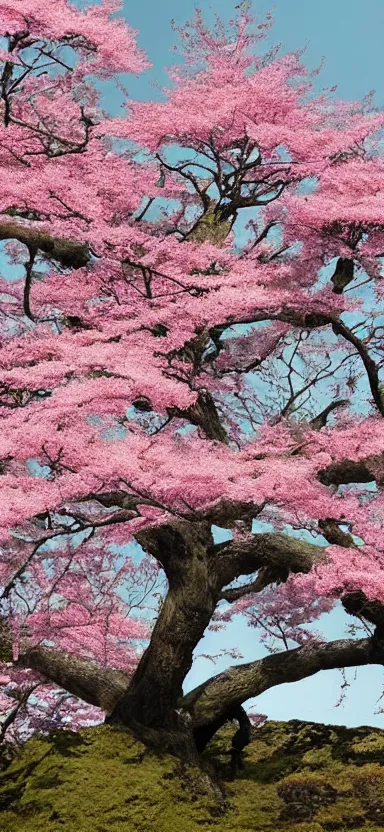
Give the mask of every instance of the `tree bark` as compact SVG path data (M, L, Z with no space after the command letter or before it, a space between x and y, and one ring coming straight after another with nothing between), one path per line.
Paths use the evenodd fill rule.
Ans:
M384 643L372 638L359 640L340 640L328 643L311 644L281 653L269 656L251 663L233 667L210 679L186 695L181 704L191 713L195 734L202 749L204 736L210 737L213 724L216 731L226 720L233 709L250 698L254 697L275 686L306 678L322 670L378 664L384 664Z
M238 576L263 570L263 581L285 580L290 572L307 572L324 557L325 549L281 534L250 535L244 540L214 545L209 522L174 521L137 534L137 538L145 550L158 560L166 572L169 588L153 632L150 643L132 677L62 653L53 649L39 646L21 651L18 665L32 668L45 678L91 704L101 707L108 715L108 721L128 727L141 739L152 747L165 749L191 762L197 760L197 753L225 721L235 718L242 703L273 686L302 679L324 669L371 664L384 664L384 643L381 639L382 611L369 605L370 618L377 627L376 636L359 641L345 640L322 644L312 644L230 669L209 680L185 696L181 687L192 664L192 655L211 619L218 600L233 591L222 589ZM1 627L0 648L9 649L7 627ZM361 598L351 598L349 611L361 613ZM241 587L243 595L250 587Z
M334 485L338 486L342 484L361 483L366 483L375 481L376 477L369 467L369 461L365 460L355 461L346 459L339 462L332 463L326 468L319 471L318 478L322 484L329 486Z
M37 646L22 653L15 664L32 669L54 684L86 702L100 708L108 714L112 712L119 698L123 696L129 684L129 676L121 671L101 667L93 663L54 649Z
M87 265L90 259L90 254L87 244L72 240L55 237L35 226L27 225L12 221L8 221L0 218L0 241L14 239L30 248L37 250L38 249L60 263L63 267L78 269Z
M278 654L269 656L251 663L232 667L220 674L209 679L174 703L173 720L166 713L166 722L163 729L147 728L128 714L128 721L132 730L151 746L167 748L178 756L196 760L195 751L201 752L209 741L227 720L238 719L239 708L241 704L275 686L300 680L323 670L370 665L384 665L384 647L383 632L380 639L376 636L356 641L349 639L327 643L311 644ZM117 670L107 669L50 648L35 647L21 655L16 664L33 669L52 682L89 703L101 708L110 714L125 697L129 682L128 676ZM351 596L351 612L356 614L361 608L360 598L357 611ZM383 607L380 608L380 623L383 618ZM140 712L135 715L140 720Z
M201 428L204 432L207 438L221 442L228 445L228 436L226 430L222 424L215 404L211 394L207 391L200 391L196 402L186 411L180 411L180 415L185 417L194 425Z
M211 552L217 551L214 567L221 587L225 586L241 575L251 574L260 569L268 567L270 571L270 583L286 580L290 572L295 573L308 573L315 564L321 562L324 558L324 548L283 534L276 533L253 534L240 541L231 541L212 548ZM220 597L229 600L235 600L233 590L225 590Z
M156 732L162 745L189 759L195 758L196 750L193 742L190 719L178 706L183 695L182 688L183 682L192 664L193 652L210 621L218 600L218 587L210 576L207 546L212 539L209 525L184 522L175 522L137 535L138 539L145 549L161 562L166 572L169 588L151 637L150 643L133 675L127 690L118 701L108 721L128 726L145 739L150 731L154 741Z

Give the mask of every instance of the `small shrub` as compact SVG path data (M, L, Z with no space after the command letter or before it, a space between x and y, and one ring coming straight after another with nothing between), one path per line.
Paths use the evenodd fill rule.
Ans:
M379 825L384 824L384 768L378 764L375 763L364 766L361 770L352 774L352 780L356 795L365 811L366 818L374 822Z
M337 797L337 790L328 782L324 778L312 773L305 773L292 775L284 779L279 785L277 789L278 794L283 800L285 804L280 816L282 820L311 820L314 816L320 807L334 803Z

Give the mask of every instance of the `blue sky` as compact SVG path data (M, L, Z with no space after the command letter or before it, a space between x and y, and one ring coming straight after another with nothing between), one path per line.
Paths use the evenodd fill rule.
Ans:
M259 0L253 1L253 11L260 17L271 8L274 12L276 24L270 36L270 42L282 43L285 51L307 46L306 59L311 68L317 66L324 56L326 63L320 82L327 87L337 84L340 97L351 99L360 98L372 89L377 89L377 104L382 105L384 101L383 49L384 15L384 5L382 0L311 0ZM129 90L138 97L147 98L154 94L149 83L164 83L166 77L162 67L172 62L173 56L169 50L175 38L170 25L172 18L179 24L192 17L195 5L199 5L204 11L208 19L218 12L223 19L230 19L239 0L201 0L200 4L191 0L144 0L124 0L124 15L131 25L139 30L139 43L147 52L154 67L136 82L129 82Z
M259 0L253 4L253 11L260 17L272 7L275 15L275 25L269 36L269 44L282 43L283 52L306 47L305 61L313 69L325 58L325 66L317 82L318 87L337 85L339 97L351 100L359 99L372 90L376 90L375 103L384 107L383 39L384 29L384 3L379 0L323 0L319 2L304 0L276 0L273 5L267 0ZM329 671L294 684L279 686L257 698L257 709L275 719L297 718L350 725L369 724L384 727L384 714L375 714L382 689L383 670L375 667L348 671L347 677L351 684L344 703L335 709L340 693L341 673ZM158 96L157 87L168 82L163 67L173 62L174 56L170 50L176 39L169 22L174 18L179 25L192 16L196 4L191 0L144 0L125 0L124 14L129 23L139 30L138 42L146 51L154 67L137 79L127 79L130 96L146 100ZM251 661L263 655L256 633L237 620L224 635L207 632L198 652L218 654L223 647L237 646L243 654L243 661ZM202 658L197 659L187 680L188 689L235 662L220 658L216 665ZM201 0L200 5L209 20L217 11L224 20L232 17L237 0ZM342 637L345 619L338 610L324 620L323 631L329 639ZM108 105L113 109L118 107L118 100L109 98Z

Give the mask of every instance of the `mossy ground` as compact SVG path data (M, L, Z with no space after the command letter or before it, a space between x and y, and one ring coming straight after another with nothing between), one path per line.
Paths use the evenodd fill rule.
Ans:
M373 832L384 829L384 732L370 728L354 729L293 721L289 723L271 722L254 732L254 738L245 755L245 767L232 782L229 778L230 731L224 730L211 744L205 755L206 764L214 767L225 795L226 807L224 813L218 814L217 806L203 793L200 772L186 768L172 757L157 758L126 733L106 725L77 733L60 732L44 739L35 739L26 744L21 753L0 777L0 827L3 832L150 832L194 832L204 829L223 832L326 832L350 830Z

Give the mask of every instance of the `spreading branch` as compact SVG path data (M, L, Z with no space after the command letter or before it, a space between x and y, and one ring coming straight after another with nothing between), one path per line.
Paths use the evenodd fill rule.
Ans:
M260 659L251 663L233 667L208 680L185 696L183 700L183 707L190 711L195 729L201 728L222 717L233 707L250 699L277 685L295 682L313 675L320 671L340 668L364 666L373 664L384 665L384 643L372 638L359 640L346 639L327 643L314 643Z
M9 240L16 240L25 245L31 251L40 251L66 268L78 269L86 266L90 259L90 253L87 244L74 240L56 237L51 235L47 232L37 228L10 221L0 219L0 241Z
M327 643L315 643L266 657L251 663L232 667L217 676L212 677L179 700L178 705L181 711L190 713L196 740L201 750L218 728L228 719L237 718L236 711L241 704L275 686L301 680L324 670L371 665L384 665L384 643L377 637L358 640L345 639ZM127 689L129 677L120 671L102 668L92 663L49 648L35 647L23 653L18 660L18 665L32 669L48 680L90 704L102 708L107 714L111 713Z
M356 461L346 459L332 463L318 473L318 478L322 484L329 486L333 485L337 486L345 484L360 483L367 483L375 481L376 477L372 470L370 469L368 460L362 460Z
M16 663L19 666L32 669L45 679L84 701L92 705L100 708L108 714L112 711L117 701L124 695L129 683L129 676L121 671L102 667L92 662L84 660L55 649L38 646L22 652Z
M232 541L217 546L217 555L215 565L218 582L223 588L241 575L253 574L256 570L268 570L263 573L263 588L268 584L264 582L268 578L268 583L281 581L285 581L290 573L308 573L314 565L321 562L324 557L324 548L319 546L278 533L254 534L240 541ZM237 590L224 590L221 594L221 598L232 601L246 593L242 587Z

